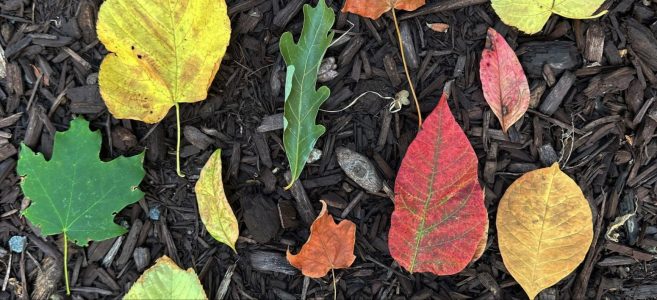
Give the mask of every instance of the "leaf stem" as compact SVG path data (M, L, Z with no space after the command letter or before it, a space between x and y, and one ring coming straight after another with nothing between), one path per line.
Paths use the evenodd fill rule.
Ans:
M406 77L415 103L418 117L418 128L422 128L422 117L421 113L418 99L416 95L415 89L411 79L407 64L403 47L403 43L399 26L398 21L396 15L396 11L393 7L391 10L392 11L393 19L398 39L400 50L401 57L403 64L405 72Z
M63 248L64 256L63 262L66 292L67 296L71 295L70 291L70 287L68 271L68 264L67 266L68 258L68 237L66 232L64 232L64 245L63 243L64 250Z
M181 177L185 177L185 175L181 172L180 159L181 134L181 127L180 108L178 103L176 101L175 106L176 115L177 129L177 133L176 154L176 171L178 176Z
M337 298L337 294L336 279L334 271L334 268L331 268L331 271L333 279L333 287L334 293L333 300L336 300Z

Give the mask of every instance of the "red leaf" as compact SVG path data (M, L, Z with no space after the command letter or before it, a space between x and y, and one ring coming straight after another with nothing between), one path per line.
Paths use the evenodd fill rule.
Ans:
M447 102L449 95L448 84L437 106L425 121L422 129L409 147L398 172L395 184L395 209L392 215L388 242L391 255L402 266L410 272L429 272L439 275L448 275L458 273L473 259L477 247L483 237L487 219L487 213L484 203L483 191L479 184L477 174L477 158L466 136L452 115Z
M528 108L530 97L530 92L526 76L518 59L514 51L512 50L503 37L492 28L488 28L486 45L483 51L480 63L480 77L485 99L500 122L504 133L516 122L523 117Z
M347 0L342 10L344 12L349 12L373 19L377 19L386 12L394 8L409 11L413 11L425 4L425 0Z
M354 223L348 220L343 220L337 225L333 219L327 212L327 204L322 200L322 209L319 215L311 226L309 238L297 255L293 255L288 249L287 254L287 260L294 266L302 271L303 275L314 278L319 278L325 276L331 269L346 268L350 266L356 258L354 254L355 236L356 227Z

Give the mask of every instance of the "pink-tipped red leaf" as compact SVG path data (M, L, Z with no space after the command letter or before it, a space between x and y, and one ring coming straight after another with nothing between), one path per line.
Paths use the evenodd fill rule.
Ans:
M410 272L429 272L439 275L448 275L458 273L472 260L478 245L483 238L487 220L487 213L484 203L483 191L479 184L477 174L477 158L466 136L454 118L447 103L449 92L447 87L437 106L424 123L422 129L409 147L399 169L395 184L395 209L392 215L388 242L391 255L402 266Z
M530 97L530 92L527 78L515 53L506 42L503 36L496 32L493 28L488 28L486 45L483 51L480 63L480 78L485 99L500 122L503 130L505 132L524 115L528 108Z

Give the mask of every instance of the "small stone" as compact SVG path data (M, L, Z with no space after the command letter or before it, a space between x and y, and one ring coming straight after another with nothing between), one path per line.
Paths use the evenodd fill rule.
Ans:
M158 207L151 207L149 211L149 219L150 219L154 221L158 221L160 218L160 211Z
M95 72L97 73L92 73L87 76L86 80L86 84L89 85L93 85L98 83L98 81L99 73Z
M328 82L336 78L340 74L336 71L337 67L336 61L334 57L329 57L322 60L318 73L317 81L320 83Z
M313 148L310 153L308 158L306 162L308 164L314 163L320 159L322 155L322 151L318 149L314 148Z
M26 237L22 236L12 236L9 240L9 244L10 250L16 253L22 253L26 246Z

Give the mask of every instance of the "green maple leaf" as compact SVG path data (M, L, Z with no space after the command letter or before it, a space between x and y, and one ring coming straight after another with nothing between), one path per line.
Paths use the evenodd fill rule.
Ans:
M291 32L285 32L281 37L279 45L281 53L288 67L287 71L284 112L284 130L283 141L291 172L291 178L288 188L298 179L304 167L310 153L318 139L325 131L324 126L315 124L318 111L322 103L329 97L330 91L325 85L316 90L317 75L321 62L333 38L333 33L329 33L335 19L335 13L326 5L324 0L320 0L315 8L307 4L303 6L304 18L303 28L299 41L295 44Z
M21 146L17 169L19 175L24 177L21 184L24 195L32 201L30 207L24 211L24 215L41 230L43 236L64 233L65 237L74 241L77 245L85 246L92 240L99 241L124 234L126 230L113 222L114 214L126 206L139 200L144 195L137 187L145 175L142 165L144 153L131 157L120 157L108 162L101 161L99 155L101 144L101 134L90 130L88 122L81 117L72 121L69 131L56 133L52 158L47 162L43 155L35 153L25 145Z

